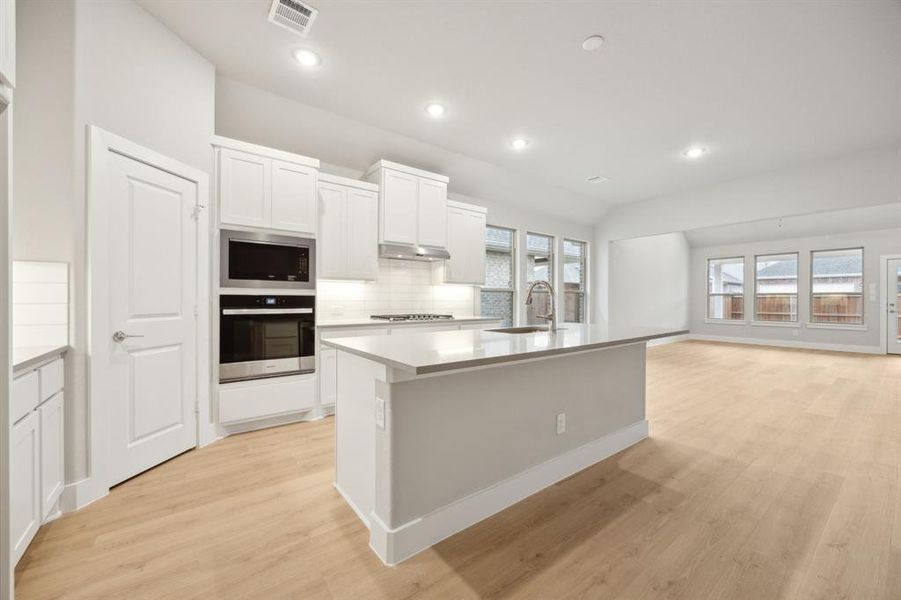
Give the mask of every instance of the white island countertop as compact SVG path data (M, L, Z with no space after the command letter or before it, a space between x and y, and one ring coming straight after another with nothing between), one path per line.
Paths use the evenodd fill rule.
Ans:
M388 326L394 327L408 325L450 325L468 323L500 321L495 317L488 317L480 316L465 315L461 316L455 316L451 319L431 319L400 321L392 321L383 319L363 318L321 318L317 319L316 326L321 328L359 327L362 326L383 327Z
M644 342L689 333L685 330L634 327L609 329L600 325L582 325L568 323L554 334L543 332L514 334L481 330L470 330L402 333L386 336L332 338L323 340L323 344L417 375L560 355L564 354Z

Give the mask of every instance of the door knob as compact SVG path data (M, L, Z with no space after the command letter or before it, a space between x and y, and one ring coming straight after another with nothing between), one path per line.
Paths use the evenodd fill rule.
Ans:
M141 335L130 335L121 330L117 330L119 331L114 332L112 336L113 341L120 343L124 342L127 338L141 338L145 336Z

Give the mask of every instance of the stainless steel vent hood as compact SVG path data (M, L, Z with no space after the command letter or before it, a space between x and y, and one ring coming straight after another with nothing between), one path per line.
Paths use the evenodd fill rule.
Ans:
M445 249L423 246L400 244L379 244L379 257L400 260L432 261L449 259L451 254Z

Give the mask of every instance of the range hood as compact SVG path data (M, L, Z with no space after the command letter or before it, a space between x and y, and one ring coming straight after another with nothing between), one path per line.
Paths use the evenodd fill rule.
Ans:
M433 261L449 259L450 255L446 249L423 246L400 244L379 244L379 257L400 260Z

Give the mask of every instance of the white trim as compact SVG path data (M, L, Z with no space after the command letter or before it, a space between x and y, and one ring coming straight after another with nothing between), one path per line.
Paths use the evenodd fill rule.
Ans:
M369 191L378 191L380 185L373 183L321 172L317 176L317 183L328 183Z
M805 327L812 329L825 329L836 330L859 331L868 331L868 325L828 323L816 323L808 322Z
M458 208L463 210L467 210L473 212L478 212L484 214L488 214L488 208L472 204L461 202L454 200L448 199L447 204L448 208Z
M449 183L449 178L444 175L427 171L406 165L382 159L372 164L363 174L362 179L367 180L377 171L382 169L386 169L395 171L444 183Z
M66 501L83 506L106 495L109 490L108 414L103 393L96 389L96 382L100 380L99 366L92 358L101 354L94 346L105 341L94 340L93 323L107 314L108 267L106 242L108 228L107 187L109 167L108 155L112 152L143 163L195 183L197 187L197 201L202 206L197 223L197 273L208 273L210 238L209 215L209 175L205 172L158 153L93 125L87 125L88 150L87 163L87 224L88 350L88 477L78 482L74 498ZM208 347L204 352L199 342L196 346L197 358L197 372L196 376L198 411L196 417L196 448L217 439L216 427L211 421L210 390L211 372ZM207 276L198 278L196 302L197 310L195 335L198 340L210 339L210 282Z
M220 148L226 148L243 152L262 156L318 169L320 166L320 160L289 152L271 148L217 135L212 136L211 144L215 147Z
M346 503L350 506L360 520L365 524L367 528L370 528L370 519L356 504L352 499L351 496L346 493L336 481L333 482L333 486L342 497Z
M750 325L758 327L779 327L796 328L800 328L801 326L800 322L782 321L763 321L751 320Z
M12 553L10 510L10 437L11 425L10 406L12 346L10 325L12 318L10 291L11 287L11 229L13 137L13 109L11 105L12 89L5 85L0 85L0 159L0 182L4 183L0 189L0 362L4 366L0 376L0 445L0 600L11 600L14 595L15 560Z
M284 289L276 288L243 288L219 287L219 295L272 295L295 296L316 296L316 290L306 289L292 289L288 288Z
M631 446L648 437L648 421L641 420L558 456L393 529L388 527L374 511L370 517L370 546L386 565L395 565L430 547L448 537L550 486Z
M825 344L813 342L756 338L750 338L700 334L691 334L690 339L695 340L765 346L830 351L869 354L880 354L879 346L871 346L836 344Z
M745 320L717 319L705 318L704 321L706 324L723 325L747 325L749 321Z
M887 301L888 271L888 260L901 259L901 254L880 255L880 280L879 290L880 298L879 302L880 308L880 328L881 330L880 341L881 354L888 355L888 326L887 317L888 305Z
M658 346L666 345L679 342L686 341L692 338L690 333L667 337L650 340L646 343L648 348Z
M100 496L96 495L91 478L87 477L72 483L69 483L65 485L59 500L59 506L62 513L65 513L81 509L107 494L105 493Z

